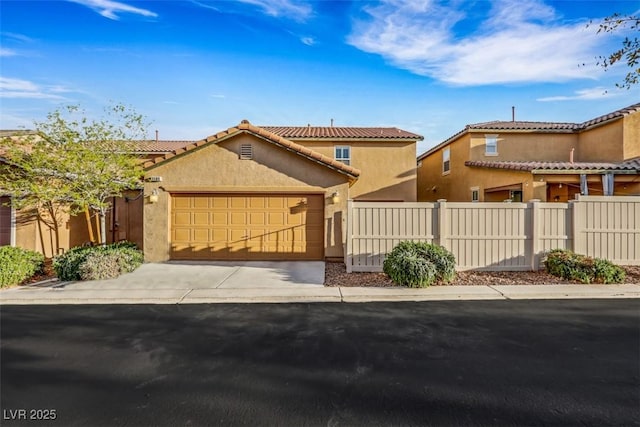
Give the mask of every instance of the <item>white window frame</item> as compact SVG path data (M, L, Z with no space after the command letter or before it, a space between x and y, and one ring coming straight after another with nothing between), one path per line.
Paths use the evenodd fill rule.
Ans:
M334 149L334 156L335 160L339 161L347 165L351 165L351 147L349 146L335 146ZM343 150L347 150L346 151L347 156L345 158Z
M471 192L471 201L474 202L479 202L479 196L480 192L479 191L479 187L472 187L470 188ZM474 197L475 194L475 199Z
M447 147L442 150L442 174L445 175L450 173L451 169L450 151L450 147Z
M497 156L498 154L498 135L494 134L488 134L486 135L485 136L485 156ZM493 147L492 151L488 148Z

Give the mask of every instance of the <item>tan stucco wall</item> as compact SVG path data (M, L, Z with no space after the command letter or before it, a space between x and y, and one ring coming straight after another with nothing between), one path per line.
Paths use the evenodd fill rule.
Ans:
M165 162L147 171L147 176L162 176L162 183L145 183L145 195L149 195L155 189L159 189L159 201L151 204L145 196L144 207L144 249L146 262L156 262L169 260L170 238L170 192L319 192L325 194L325 257L343 257L344 239L344 224L346 217L346 202L349 196L349 179L342 174L248 134L242 134L216 144L211 144ZM243 142L253 144L254 160L240 160L238 155L240 146ZM338 204L331 204L331 194L339 192L340 200Z
M623 153L624 160L640 157L640 112L637 112L624 117L623 127L624 127L623 133L624 139L624 155Z
M580 156L575 160L586 162L618 162L622 161L624 156L623 133L623 126L624 120L615 120L617 121L600 126L588 129L579 134Z
M573 134L551 133L513 133L487 132L477 133L470 133L470 147L469 157L464 160L483 161L569 161L570 151L575 147L574 158L578 162L579 148L577 135ZM485 135L497 135L497 155L485 155Z
M435 201L439 199L445 199L449 201L471 201L471 191L466 188L468 169L464 166L464 162L468 159L469 153L469 134L465 134L445 147L442 148L423 159L419 164L417 171L417 187L418 201ZM449 174L443 174L442 169L442 163L443 152L446 148L450 148L450 161L451 167Z
M368 201L397 201L412 202L416 201L417 178L415 157L416 151L416 142L389 142L383 141L377 142L351 141L317 141L293 140L333 159L335 146L351 146L351 165L361 171L361 175L350 191L350 197L355 200Z
M45 222L37 220L33 212L27 209L16 211L15 216L15 245L19 247L40 252L48 258L56 255L55 232L52 228L48 227ZM86 221L83 215L74 216L64 215L60 221L59 236L59 248L61 252L67 251L71 248L87 243L89 241Z
M523 201L534 199L546 200L545 182L535 181L531 173L505 170L488 169L464 166L464 162L469 159L471 142L476 143L475 150L479 150L477 146L477 135L464 134L456 140L425 158L418 165L418 201L432 202L442 198L452 202L466 202L471 201L471 189L477 187L479 192L479 201L485 201L485 190L499 187L520 185L523 192ZM509 153L516 144L521 144L531 135L519 135L514 141L514 145L498 143L498 153L503 148L503 153ZM442 152L446 147L450 148L450 157L451 165L449 174L442 174ZM486 197L492 201L501 201L506 197L497 194ZM484 134L482 134L482 152L484 158ZM497 160L494 155L490 160Z

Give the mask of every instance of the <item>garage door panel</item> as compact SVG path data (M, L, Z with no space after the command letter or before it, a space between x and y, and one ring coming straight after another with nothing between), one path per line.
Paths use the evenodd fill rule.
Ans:
M285 213L281 212L270 212L266 215L268 215L268 223L273 226L282 225L286 224L285 223Z
M231 259L235 260L300 259L322 259L324 254L324 197L320 195L279 195L275 194L255 195L230 194L220 195L173 195L172 199L171 250L173 259Z
M263 226L267 224L267 221L265 217L265 213L263 212L250 212L249 215L249 226L254 226L258 225Z
M210 199L209 197L194 197L192 198L192 202L191 204L194 209L209 209L210 205L209 203Z
M191 225L191 213L189 212L175 212L174 215L173 222L176 226Z
M228 204L228 198L226 197L217 197L213 196L210 198L211 202L211 207L215 209L226 209L229 207Z
M247 213L245 212L231 212L230 215L230 225L232 226L237 225L241 225L243 226L247 224Z
M209 231L208 229L194 229L193 232L192 237L193 241L198 242L202 242L204 243L209 242L210 238Z
M246 209L247 207L247 202L246 197L230 197L229 200L230 201L229 206L232 209Z
M193 215L192 220L192 224L198 226L203 226L201 225L208 226L210 223L210 216L209 212L194 212Z
M212 215L212 225L219 226L224 226L228 225L228 213L226 212L219 212L213 211L211 215Z
M172 233L172 241L175 242L189 242L192 240L191 237L191 230L187 228L174 228L173 232Z

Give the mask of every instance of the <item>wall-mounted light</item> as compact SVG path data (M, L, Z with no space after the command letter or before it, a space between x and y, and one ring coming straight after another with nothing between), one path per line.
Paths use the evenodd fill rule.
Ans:
M562 188L562 184L561 182L558 186L558 188Z
M331 196L331 200L332 204L338 204L340 201L340 197L338 192L336 190Z
M149 201L150 203L154 203L158 202L159 198L159 193L157 189L154 189L150 195L149 196Z

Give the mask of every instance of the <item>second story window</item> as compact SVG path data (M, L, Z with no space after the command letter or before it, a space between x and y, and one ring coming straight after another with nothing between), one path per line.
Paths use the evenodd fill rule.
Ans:
M446 174L450 172L450 148L445 148L442 152L442 168L443 174Z
M350 165L350 147L348 146L336 146L335 149L335 160L339 161L347 165Z
M498 135L485 135L485 155L490 156L494 156L498 155L497 144Z

